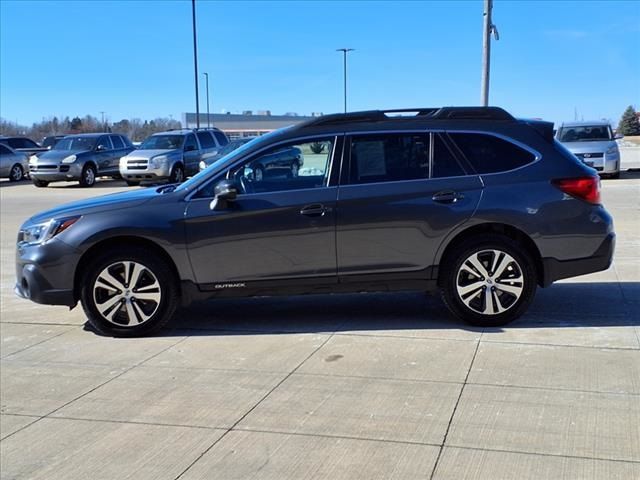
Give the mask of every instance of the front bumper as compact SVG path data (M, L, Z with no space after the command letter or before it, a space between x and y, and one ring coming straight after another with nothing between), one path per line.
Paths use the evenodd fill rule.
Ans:
M24 245L18 244L16 252L16 283L14 291L18 296L43 304L74 306L77 302L74 292L74 277L78 259L80 255L77 250L61 241L54 238L41 245Z
M554 258L542 258L544 275L542 287L547 287L557 280L579 276L608 269L612 262L615 246L615 233L611 232L605 238L594 254L588 257L584 258L561 261Z
M82 172L82 165L75 163L70 164L29 164L29 173L32 179L47 181L71 181L80 179Z
M120 168L120 173L123 179L131 181L149 181L160 180L169 178L170 174L170 167L167 166L166 168L148 169L150 168L142 169L138 169Z

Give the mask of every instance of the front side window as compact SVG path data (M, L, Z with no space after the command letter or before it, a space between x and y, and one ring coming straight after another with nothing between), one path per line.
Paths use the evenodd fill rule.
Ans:
M424 179L429 178L429 134L408 134L382 134L353 136L351 141L350 154L350 183L359 184Z
M454 142L474 169L479 174L496 173L511 170L525 165L534 161L536 157L532 153L506 140L491 135L478 133L449 133L449 136Z
M210 132L206 131L199 131L201 132L197 132L198 139L202 148L214 148L215 144Z
M96 144L96 149L107 150L111 150L112 146L108 136L102 136L98 141L97 146Z
M193 134L189 134L186 138L184 147L184 151L190 151L197 150L198 148L195 136Z
M328 183L329 167L335 141L333 137L328 139L290 143L272 148L249 159L241 165L229 171L229 178L234 180L241 194L262 193L326 187Z

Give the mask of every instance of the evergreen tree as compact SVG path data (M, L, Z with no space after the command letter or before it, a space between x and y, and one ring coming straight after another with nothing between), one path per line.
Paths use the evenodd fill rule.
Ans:
M618 129L618 133L619 133L625 136L636 136L640 135L640 122L636 113L635 109L630 105L623 114L619 123Z

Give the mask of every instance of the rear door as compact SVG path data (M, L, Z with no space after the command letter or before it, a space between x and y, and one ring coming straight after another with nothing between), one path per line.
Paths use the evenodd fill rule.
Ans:
M346 140L345 159L338 200L337 235L338 272L342 281L362 281L364 275L396 273L399 278L431 278L431 268L437 250L442 241L451 230L471 217L481 198L482 183L478 175L468 173L455 155L447 139L437 133L423 132L405 132L401 133L381 133L353 135Z
M184 149L184 153L183 157L184 161L186 175L191 175L197 172L201 154L200 146L194 134L190 133L186 137L183 149Z

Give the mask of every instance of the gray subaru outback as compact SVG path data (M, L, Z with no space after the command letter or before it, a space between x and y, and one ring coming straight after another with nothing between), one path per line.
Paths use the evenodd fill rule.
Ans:
M17 294L39 303L72 306L81 301L90 324L99 332L117 336L143 336L166 325L179 305L219 297L403 290L439 291L451 314L479 326L504 325L525 313L538 287L548 287L556 280L602 270L611 264L615 239L612 219L601 203L599 176L553 139L553 123L517 119L498 107L417 108L410 111L369 111L324 116L259 137L223 157L187 182L111 195L65 205L34 215L19 229L17 249ZM252 170L259 160L285 148L296 148L304 157L304 167L293 176L285 168L260 177Z

